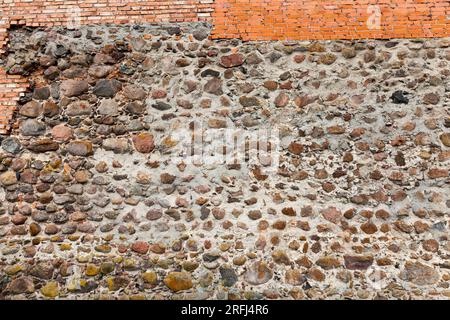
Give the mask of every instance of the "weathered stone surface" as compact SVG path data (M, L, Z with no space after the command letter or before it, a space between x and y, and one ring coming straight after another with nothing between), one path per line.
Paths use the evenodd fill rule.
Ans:
M326 256L319 258L316 262L316 264L326 270L328 270L340 267L341 266L341 262L337 258L330 256Z
M17 181L16 173L12 171L8 171L1 174L0 175L0 183L4 186L9 186L15 184Z
M423 99L423 103L429 105L436 105L438 104L440 100L440 96L438 94L434 93L428 93L426 94L425 94Z
M45 296L50 298L54 298L58 296L59 294L59 286L57 282L55 281L51 281L44 285L41 289L41 293Z
M226 55L221 57L220 62L220 63L223 67L228 68L239 66L243 64L244 62L244 57L243 55L238 53L233 53L235 54Z
M437 241L433 239L427 239L429 240L424 240L422 243L423 248L427 251L432 252L437 252L439 249L439 245L438 241Z
M103 78L105 77L112 72L113 68L113 67L105 65L93 65L89 68L88 73L88 74L96 78Z
M52 131L51 131L53 139L57 140L58 141L67 141L73 138L73 130L69 127L63 124L60 124L52 128Z
M15 279L10 282L7 288L7 290L13 294L29 293L33 293L35 289L33 281L30 277L27 277L23 276L25 277L20 277Z
M450 147L450 133L444 133L439 136L441 137L439 137L443 145L447 146L445 147Z
M158 276L157 275L154 271L148 271L144 273L143 273L142 277L146 284L147 283L152 285L156 285L157 283Z
M204 87L204 91L211 94L216 95L221 95L223 94L222 85L222 80L215 78L211 78L213 79L208 80Z
M101 97L105 97L110 98L114 97L116 93L120 90L122 86L120 82L116 80L102 79L98 81L93 89L93 92L96 96Z
M131 102L126 105L126 110L132 114L136 114L137 115L143 114L146 110L146 108L145 104L137 102Z
M193 32L193 36L196 40L201 41L205 39L209 36L209 29L204 27L197 27Z
M335 55L331 53L327 53L320 56L319 62L323 64L329 65L333 64L336 60L337 59L336 55Z
M134 251L140 254L144 254L148 252L149 246L150 245L146 242L140 241L133 243L132 247L130 248Z
M185 272L171 272L165 277L164 282L172 291L176 292L190 289L193 285L191 277L189 273Z
M59 144L53 140L52 139L48 139L44 138L46 139L41 139L36 141L30 145L29 144L28 149L32 151L37 153L41 153L49 151L55 151L59 149Z
M117 291L123 288L126 288L128 285L130 281L127 277L123 276L116 276L114 277L108 277L106 281L107 283L108 289L111 291Z
M334 207L328 207L330 208L323 209L321 212L324 218L327 220L336 224L339 222L342 215L342 214L339 210Z
M404 266L404 269L401 271L399 276L402 280L414 283L415 284L421 286L433 285L439 281L440 277L439 273L432 267L423 264L419 262L415 262L407 261Z
M341 54L347 59L351 59L355 57L356 57L356 50L352 47L347 47L342 49Z
M127 139L113 138L108 138L103 141L102 146L105 150L110 150L114 152L115 153L121 154L126 153L129 151L129 144Z
M22 147L20 143L20 140L15 137L7 137L1 142L1 146L4 151L11 153L16 154L20 151Z
M219 129L220 128L226 128L227 126L226 120L218 119L209 119L208 122L208 126L211 128Z
M43 115L50 118L56 116L59 112L60 111L58 105L52 101L45 101L43 105Z
M122 92L124 96L131 100L143 100L146 98L147 94L145 90L141 87L136 85L127 85L126 87L125 85Z
M449 176L449 171L448 169L432 168L428 171L428 173L427 174L429 178L434 179L445 178Z
M103 115L113 116L117 116L119 112L119 106L117 102L115 100L111 99L106 99L102 100L97 110L98 114Z
M33 99L40 100L45 100L49 98L50 96L50 90L48 86L44 86L42 87L38 87L34 89L33 94Z
M305 283L307 279L306 279L305 275L303 275L301 271L297 269L291 269L293 270L288 270L286 271L285 280L287 284L295 286L299 286Z
M71 116L77 116L90 115L92 112L92 107L88 101L84 101L82 100L80 101L76 101L67 106L66 111L66 115Z
M244 276L245 281L253 285L260 285L265 283L269 281L273 276L273 272L264 262L260 261L254 263L249 267Z
M77 156L88 156L93 154L93 147L91 142L87 141L74 141L69 143L66 147L67 151L72 155Z
M274 102L276 107L286 107L289 102L289 97L286 93L282 92L275 98Z
M367 234L373 234L377 232L378 230L378 229L374 223L370 221L367 222L361 225L361 230Z
M253 97L242 96L239 98L239 102L242 106L247 107L258 106L260 103L258 99L259 98Z
M42 112L42 104L36 101L31 101L20 107L19 112L19 114L25 116L25 117L34 118L38 117Z
M345 267L348 269L353 270L364 270L368 268L372 265L373 261L374 260L372 256L344 256Z
M221 268L220 266L220 272L222 280L222 282L225 287L232 287L238 281L238 277L235 271L231 268L222 266Z
M153 104L152 105L153 108L160 111L166 111L172 108L173 107L169 104L162 101L158 101Z
M155 147L155 145L153 136L152 134L143 132L133 136L132 140L135 148L138 152L144 153L148 153L152 152Z
M391 98L393 102L393 103L398 104L407 104L409 103L409 99L406 96L407 92L402 91L398 90L400 91L396 91L392 94Z
M45 133L46 129L46 128L45 124L40 121L34 119L30 119L22 122L20 126L21 131L22 135L27 136L39 136Z
M72 97L79 96L88 91L89 87L88 83L86 81L82 80L76 80L68 79L70 80L66 80L62 81L60 88L61 94L66 96L68 97Z
M291 142L288 147L289 152L290 152L296 155L300 155L303 151L304 153L304 146L302 144L295 142Z

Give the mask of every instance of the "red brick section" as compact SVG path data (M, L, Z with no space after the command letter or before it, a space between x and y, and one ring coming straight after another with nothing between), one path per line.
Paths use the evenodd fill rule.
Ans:
M450 0L216 0L213 16L214 29L212 38L240 38L244 40L331 39L396 38L450 37ZM380 28L369 28L367 22L370 16L375 18L377 14L373 5L377 5L381 11Z
M19 76L11 75L7 75L4 70L0 67L0 134L4 134L8 132L10 124L10 121L16 108L17 100L19 100L21 93L26 91L27 85L28 87L28 82L26 78L22 78Z

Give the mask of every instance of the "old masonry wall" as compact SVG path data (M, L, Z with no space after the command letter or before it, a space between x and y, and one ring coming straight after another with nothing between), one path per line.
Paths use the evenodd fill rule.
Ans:
M450 71L450 44L449 39L243 42L237 39L210 40L211 26L202 22L185 24L84 26L75 31L62 28L20 28L11 32L8 53L1 64L13 75L27 79L10 136L1 138L0 160L0 299L130 298L134 299L215 298L241 299L396 298L448 299L450 295L449 251ZM200 165L190 162L180 151L186 137L201 135L202 128L217 133L228 130L246 135L262 128L277 128L280 140L269 144L280 162L274 171L267 171L271 161ZM204 146L218 141L207 135ZM224 152L220 143L215 150Z

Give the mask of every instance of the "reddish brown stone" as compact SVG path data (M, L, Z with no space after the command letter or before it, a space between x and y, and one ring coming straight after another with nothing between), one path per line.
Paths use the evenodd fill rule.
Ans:
M424 240L422 243L423 248L427 251L432 252L437 252L439 249L439 244L436 240L432 239L428 239L430 240Z
M152 134L144 132L133 136L132 140L135 148L138 152L145 153L150 153L155 147L154 139Z
M284 107L288 105L289 101L289 97L286 93L282 92L275 98L274 103L276 107Z
M228 68L239 66L243 64L244 62L244 56L241 54L235 53L226 56L222 56L220 60L220 63L223 67Z
M147 242L139 241L132 243L131 249L135 252L139 253L140 254L146 254L148 251L150 246L149 245Z
M336 135L345 133L345 127L337 125L336 126L332 126L327 128L327 132L330 134L336 134Z
M286 207L282 209L282 213L285 215L290 216L296 216L296 211L291 207Z
M270 91L275 91L278 87L278 83L276 81L272 81L268 80L270 81L265 81L263 85L264 87Z
M449 176L449 172L448 169L433 168L429 170L427 174L429 178L434 179L445 178Z
M334 207L331 207L321 210L321 213L325 219L336 224L340 221L342 215L341 211Z
M377 232L378 230L378 229L375 224L369 221L368 222L361 225L361 230L367 234L373 234Z

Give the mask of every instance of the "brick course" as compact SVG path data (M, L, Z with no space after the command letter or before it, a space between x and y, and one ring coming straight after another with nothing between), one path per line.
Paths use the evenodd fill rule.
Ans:
M444 0L297 0L216 0L213 16L214 25L213 38L240 38L244 40L274 40L293 39L297 40L310 39L322 40L329 39L404 38L445 37L450 36L450 1ZM378 6L381 18L379 28L372 28L367 25L368 18L378 16L374 5Z
M20 97L21 93L25 92L28 85L27 79L19 76L11 75L7 75L4 70L0 67L0 134L6 133L9 129L9 124L12 117L16 108L16 104Z

